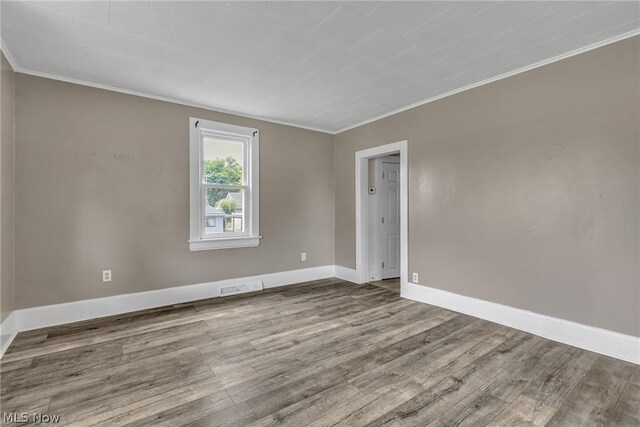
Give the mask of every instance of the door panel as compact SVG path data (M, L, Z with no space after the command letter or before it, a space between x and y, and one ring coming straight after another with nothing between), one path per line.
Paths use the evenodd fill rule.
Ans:
M398 188L388 189L388 211L387 215L388 221L387 219L389 225L399 224L399 192Z
M388 263L388 267L387 271L392 272L399 272L399 262L398 264L399 256L399 236L395 235L388 235L388 257L387 261Z

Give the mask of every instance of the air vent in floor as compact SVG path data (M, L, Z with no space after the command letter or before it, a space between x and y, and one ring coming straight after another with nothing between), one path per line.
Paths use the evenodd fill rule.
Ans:
M263 284L260 280L259 282L247 283L245 284L231 285L220 288L220 295L223 296L233 295L243 293L249 292L253 292L263 290Z

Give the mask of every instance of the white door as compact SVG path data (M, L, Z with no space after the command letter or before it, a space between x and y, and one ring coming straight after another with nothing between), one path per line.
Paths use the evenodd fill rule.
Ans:
M378 177L381 181L379 186L380 192L378 208L379 219L378 236L378 249L380 256L382 272L382 279L396 278L400 276L400 171L399 158L387 157L380 160L380 168L378 168Z

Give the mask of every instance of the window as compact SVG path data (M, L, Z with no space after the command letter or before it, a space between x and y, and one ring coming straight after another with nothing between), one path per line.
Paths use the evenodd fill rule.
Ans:
M259 161L258 130L250 128L199 119L190 118L190 233L189 246L191 251L255 246L259 245L259 184L258 167Z

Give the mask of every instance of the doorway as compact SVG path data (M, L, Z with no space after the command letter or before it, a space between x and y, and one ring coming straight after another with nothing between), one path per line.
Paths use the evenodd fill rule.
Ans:
M360 283L386 279L399 279L401 296L407 288L408 278L408 199L407 140L356 152L356 274ZM370 185L370 176L374 184Z
M400 156L396 155L384 156L370 159L368 164L370 217L369 224L369 266L370 270L369 281L376 281L400 278Z

